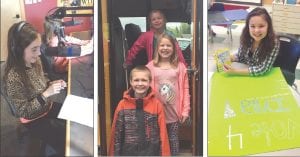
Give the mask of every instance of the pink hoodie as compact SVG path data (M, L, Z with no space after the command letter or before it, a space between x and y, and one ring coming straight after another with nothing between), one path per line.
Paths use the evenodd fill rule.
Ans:
M125 61L127 65L132 65L133 58L134 60L136 56L141 50L145 49L147 53L148 61L149 63L153 58L153 52L154 52L153 48L153 44L154 34L153 30L152 30L142 33L132 46L128 51L126 59L126 61ZM177 42L176 44L176 52L178 52L178 58L180 62L184 63L184 65L187 65L184 58L181 50Z
M180 62L178 63L179 69L179 79L178 77L179 83L179 88L180 104L177 108L177 112L178 116L180 119L184 116L189 116L190 106L190 101L189 86L188 79L187 70L184 64ZM150 70L152 74L152 77L151 86L153 90L155 86L154 72L154 67L153 60L146 65Z

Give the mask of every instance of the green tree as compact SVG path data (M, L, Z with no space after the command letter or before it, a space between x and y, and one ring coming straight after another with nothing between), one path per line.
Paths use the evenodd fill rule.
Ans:
M182 34L191 34L191 28L189 24L185 23L181 23L180 28L181 35Z
M183 37L182 33L183 34L191 34L191 29L189 24L185 23L181 23L179 27L174 27L176 28L172 27L167 27L168 30L172 32L175 36L176 37Z
M167 30L171 31L176 37L175 32L175 28L171 27L167 27Z

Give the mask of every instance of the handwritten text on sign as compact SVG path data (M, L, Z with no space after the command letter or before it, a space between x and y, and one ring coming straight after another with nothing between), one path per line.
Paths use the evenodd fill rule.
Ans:
M274 68L271 72L263 76L259 77L231 76L224 75L221 73L214 73L211 82L209 103L208 124L208 156L223 156L248 155L294 148L300 147L300 116L300 109L283 77L279 68Z

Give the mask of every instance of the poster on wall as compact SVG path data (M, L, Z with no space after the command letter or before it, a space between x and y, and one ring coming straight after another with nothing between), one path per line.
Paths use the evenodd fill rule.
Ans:
M43 0L25 0L25 5L38 3L42 1Z
M94 0L57 0L57 6L60 7L64 7L62 6L67 7L92 7L94 3ZM93 14L93 11L90 9L83 9L81 10L69 10L65 13L70 14Z
M94 0L57 0L57 6L68 6L66 7L73 6L93 6L94 2Z
M28 4L32 4L32 0L25 0L25 5Z
M262 3L262 0L216 0L216 2L223 2L230 3L245 4L256 5L260 5L261 7Z

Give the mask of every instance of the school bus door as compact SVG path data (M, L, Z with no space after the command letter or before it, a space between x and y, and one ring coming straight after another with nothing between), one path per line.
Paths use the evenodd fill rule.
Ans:
M203 103L203 77L204 79L203 68L204 64L203 63L203 40L207 38L203 38L203 1L199 0L192 0L192 24L193 31L192 52L192 64L190 69L192 76L192 94L191 92L192 97L191 102L192 107L193 131L193 136L192 134L193 139L192 143L193 147L193 155L198 156L203 156L203 105L207 105Z

